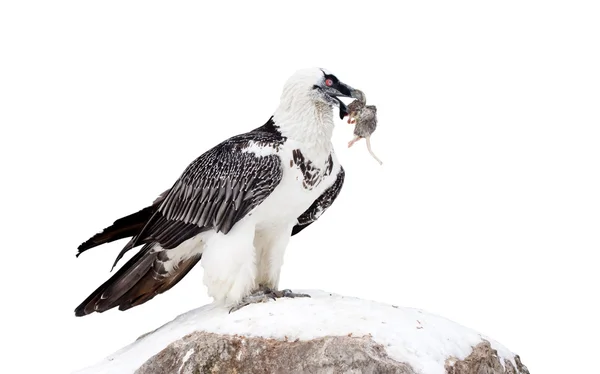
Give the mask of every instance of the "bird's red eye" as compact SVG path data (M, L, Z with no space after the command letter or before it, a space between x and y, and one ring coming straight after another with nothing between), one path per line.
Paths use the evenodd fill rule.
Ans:
M326 79L325 84L327 85L325 86L331 87L333 85L333 81L330 79Z

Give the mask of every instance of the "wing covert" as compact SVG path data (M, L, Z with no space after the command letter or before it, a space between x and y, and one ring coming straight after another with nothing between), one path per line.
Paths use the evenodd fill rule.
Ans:
M152 241L156 241L164 248L172 248L203 231L211 229L227 234L236 223L264 200L273 191L280 181L283 173L280 158L275 154L259 156L246 150L250 140L243 136L237 136L223 143L206 152L189 165L169 191L157 211L144 228L133 244ZM271 143L267 142L268 134L262 134L263 145L268 147Z
M345 170L341 167L339 171L335 182L319 196L307 210L297 218L298 223L293 227L291 236L294 236L314 222L331 206L339 194L343 185L345 174Z

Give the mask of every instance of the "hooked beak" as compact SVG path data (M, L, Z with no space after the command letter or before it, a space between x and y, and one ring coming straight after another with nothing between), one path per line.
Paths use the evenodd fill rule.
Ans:
M341 82L335 82L337 83L330 87L322 87L323 92L333 99L337 101L339 108L340 120L349 115L346 105L338 97L349 97L361 100L364 100L364 96L360 90L357 90Z

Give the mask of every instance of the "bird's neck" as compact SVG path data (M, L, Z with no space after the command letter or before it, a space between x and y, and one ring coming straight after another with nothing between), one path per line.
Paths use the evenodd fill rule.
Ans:
M281 105L276 111L273 117L274 122L279 128L281 134L291 140L301 143L313 154L315 158L323 158L328 157L332 150L332 145L331 140L334 126L333 117L333 111L331 107L324 103L319 103L309 102L304 105L288 106Z

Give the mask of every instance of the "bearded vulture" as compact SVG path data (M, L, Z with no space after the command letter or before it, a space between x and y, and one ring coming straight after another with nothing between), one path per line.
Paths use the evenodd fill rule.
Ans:
M309 296L277 289L285 250L290 239L315 221L329 208L340 192L344 179L344 170L336 158L331 141L334 124L334 107L338 107L341 120L347 115L347 108L338 97L356 97L356 90L340 81L336 76L320 67L297 71L285 83L278 108L264 125L246 133L231 137L200 156L187 167L171 188L161 194L150 206L120 219L79 246L77 256L91 248L123 238L131 238L116 258L115 265L127 251L139 246L139 251L75 309L75 316L84 316L94 312L103 312L115 307L124 310L140 305L173 287L200 261L204 271L203 281L214 300L234 309L271 298Z

